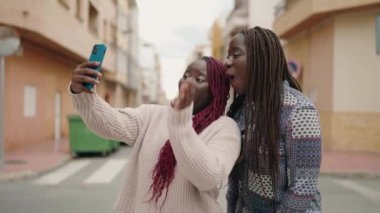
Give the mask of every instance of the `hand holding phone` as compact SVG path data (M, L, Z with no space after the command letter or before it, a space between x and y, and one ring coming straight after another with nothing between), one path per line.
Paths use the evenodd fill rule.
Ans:
M90 56L89 59L90 62L99 62L99 66L89 67L99 72L101 72L101 66L107 49L106 45L102 44L97 44L95 45L94 45ZM89 90L91 90L94 86L94 84L85 82L83 85L84 86ZM91 77L97 79L97 77L92 75L91 76Z

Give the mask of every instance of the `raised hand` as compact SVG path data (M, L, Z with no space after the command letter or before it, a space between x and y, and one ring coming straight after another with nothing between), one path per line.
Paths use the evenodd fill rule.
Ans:
M194 98L195 90L195 89L191 82L187 81L184 81L180 86L179 93L178 97L177 97L172 101L171 102L171 106L175 109L180 110L190 106Z

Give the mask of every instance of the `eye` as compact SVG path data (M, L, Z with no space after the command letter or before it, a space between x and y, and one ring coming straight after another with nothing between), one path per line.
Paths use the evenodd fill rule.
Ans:
M185 73L182 78L185 79L187 79L189 76L189 74L187 73Z
M236 48L235 47L233 51L232 49L232 51L228 53L227 58L228 60L232 55L232 59L236 59L243 55L243 53L240 49Z
M233 53L232 56L234 58L240 58L238 57L242 56L242 54L237 52L238 53Z
M204 83L208 80L201 78L196 78L196 82L199 83Z

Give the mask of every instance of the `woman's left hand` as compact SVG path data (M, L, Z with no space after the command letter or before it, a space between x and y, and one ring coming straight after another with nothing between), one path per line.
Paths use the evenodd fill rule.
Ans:
M171 105L174 109L181 110L191 105L192 102L194 98L195 90L195 89L191 82L185 81L181 84L179 91L179 95L172 101L171 100Z

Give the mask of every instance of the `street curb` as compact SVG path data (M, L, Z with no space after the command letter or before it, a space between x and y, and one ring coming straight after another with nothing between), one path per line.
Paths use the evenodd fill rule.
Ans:
M331 177L348 178L355 178L376 179L380 179L380 172L378 171L376 172L321 172L321 174L319 175L326 177Z
M42 175L55 170L63 166L67 163L73 159L70 157L68 157L68 158L61 161L61 162L54 166L48 169L40 171L29 171L31 170L20 172L0 175L0 183L14 182L17 181L29 179L38 177Z

